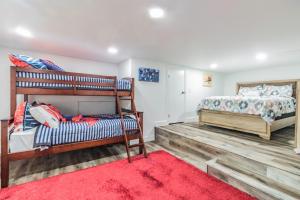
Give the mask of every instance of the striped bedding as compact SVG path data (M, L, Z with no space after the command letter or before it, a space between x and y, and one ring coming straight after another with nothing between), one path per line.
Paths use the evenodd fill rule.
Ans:
M59 128L55 129L46 127L42 125L38 127L35 134L34 143L33 147L35 148L40 147L57 145L62 144L79 142L83 141L98 140L122 135L121 120L119 119L102 119L98 120L96 124L90 127L86 122L80 123L75 123L70 121L60 124ZM128 116L124 120L124 124L126 129L132 130L137 128L136 120Z
M16 75L17 78L34 78L52 80L72 81L72 76L67 75L51 74L45 74L29 72L17 72ZM25 82L19 81L16 83L17 87L36 88L58 89L69 89L73 88L73 86L69 84L55 83L43 83ZM76 77L77 81L96 83L109 83L113 81L110 79L101 78L81 77ZM121 80L117 80L117 89L120 90L129 90L131 89L131 85L129 80L125 79L119 79ZM77 85L77 89L81 89L90 90L88 89L97 90L112 90L112 87L104 86Z

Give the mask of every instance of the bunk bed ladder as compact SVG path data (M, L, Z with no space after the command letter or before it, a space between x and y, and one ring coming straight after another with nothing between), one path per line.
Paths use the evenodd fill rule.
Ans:
M121 99L120 96L116 95L117 101L117 106L118 112L120 116L121 120L121 124L124 137L126 150L128 158L128 161L131 162L130 149L135 147L139 147L139 153L141 154L143 153L145 158L147 157L147 153L143 137L143 134L139 118L137 113L135 104L133 99L132 96L129 98L127 96L127 99ZM124 116L128 114L130 114L135 116L136 121L137 129L131 130L126 129L124 121ZM131 132L135 132L133 131L137 131L138 135L138 140L140 141L136 144L130 145L129 143L130 141L128 135ZM130 100L131 104L131 110L129 111L127 110L124 112L121 107L120 100Z

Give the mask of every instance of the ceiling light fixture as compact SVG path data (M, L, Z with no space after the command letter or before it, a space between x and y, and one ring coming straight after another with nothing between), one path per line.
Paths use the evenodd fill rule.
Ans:
M211 69L214 69L218 68L218 64L216 63L212 63L210 66Z
M23 27L20 26L15 29L15 33L23 37L29 38L33 38L33 36L31 32L27 29Z
M268 57L269 56L265 53L262 52L258 53L255 55L256 60L261 61L263 61L267 59Z
M117 54L119 50L115 47L110 47L107 49L108 53L113 54Z
M157 19L159 18L163 18L165 14L163 9L157 7L155 8L148 9L150 10L148 11L151 18Z

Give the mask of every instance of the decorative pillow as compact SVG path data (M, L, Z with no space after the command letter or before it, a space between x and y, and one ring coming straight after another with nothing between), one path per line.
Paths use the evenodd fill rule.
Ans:
M259 86L251 87L240 87L238 93L238 95L245 96L261 96L263 92L263 85L257 85Z
M14 115L14 119L15 131L23 131L31 129L36 127L41 124L40 123L34 119L31 115L29 111L31 107L31 105L27 102L23 102L18 106Z
M15 55L11 54L8 55L10 61L16 66L19 67L26 68L24 67L29 67L29 64L16 57Z
M43 63L39 60L41 59L35 59L31 57L25 55L11 54L15 57L23 62L24 62L33 67L37 69L47 69L47 66Z
M30 108L30 112L33 117L34 118L41 123L46 126L52 128L58 128L59 126L59 117L56 112L49 108L49 106L45 105L38 105L40 106L32 107Z
M65 122L67 121L63 116L59 109L54 106L50 104L46 105L54 112L52 113L56 113L55 114L60 121Z
M65 70L63 69L57 65L52 62L48 60L40 59L42 63L46 65L48 70L63 71Z
M293 92L293 88L291 83L290 85L274 86L276 85L264 85L264 89L263 94L265 96L277 96L292 97Z

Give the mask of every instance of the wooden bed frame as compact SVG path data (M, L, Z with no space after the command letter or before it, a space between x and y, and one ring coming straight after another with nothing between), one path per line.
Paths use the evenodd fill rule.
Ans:
M131 82L131 91L117 91L116 80L117 80L116 76L107 76L78 73L45 70L27 69L18 68L13 66L11 67L10 86L11 84L10 107L11 118L7 120L1 120L1 187L3 188L8 186L9 180L9 161L33 158L43 156L76 150L101 146L109 144L124 143L125 141L124 136L111 137L106 139L87 141L52 146L45 150L40 151L39 149L14 153L9 153L8 136L8 125L13 122L13 116L15 112L17 103L16 98L17 94L21 94L24 95L24 100L28 101L28 95L60 95L95 96L117 96L134 99L134 78L128 78ZM45 74L67 75L73 77L73 80L69 81L55 80L51 80L32 78L17 78L15 73L19 72L31 72ZM35 88L27 88L15 87L18 81L30 82L71 84L73 86L68 89L57 89ZM95 78L100 78L111 79L113 83L95 83L91 82L75 81L77 76L81 76ZM83 90L77 89L77 85L90 85L112 87L112 90ZM141 135L143 131L143 112L137 112L138 120L141 126ZM135 132L128 135L128 140L139 139L139 132ZM143 153L143 148L139 145L139 154ZM118 112L118 102L116 97L116 112Z
M259 116L255 115L237 113L220 111L216 111L208 110L204 109L199 112L199 123L202 125L208 125L240 131L255 134L265 139L270 140L272 132L292 125L296 123L295 140L295 145L300 146L299 137L300 134L297 125L299 121L299 112L300 80L280 80L276 81L269 81L255 82L241 83L237 83L236 93L238 93L240 87L252 87L263 84L270 85L282 85L293 84L293 97L297 99L297 105L296 114L297 115L277 120L276 120L270 125Z

